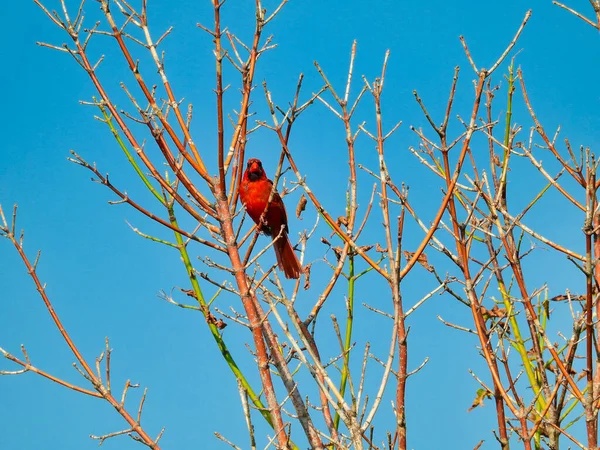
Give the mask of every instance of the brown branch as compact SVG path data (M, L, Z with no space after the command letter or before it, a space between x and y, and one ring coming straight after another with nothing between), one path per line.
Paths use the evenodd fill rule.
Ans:
M2 229L6 236L13 244L28 271L44 304L63 339L83 369L84 375L92 384L95 390L109 403L113 406L131 427L131 428L148 447L154 450L160 450L160 448L141 426L117 400L113 396L106 388L82 355L63 325L54 309L50 300L47 295L44 287L40 281L21 244L16 238L14 232L9 229L3 212L0 206L0 218L4 225Z
M573 9L563 4L556 1L551 2L554 4L561 8L566 10L582 20L586 23L599 30L600 30L600 7L593 1L595 0L590 0L590 2L594 8L597 18L597 22L595 23L591 20L581 14Z
M106 186L120 198L123 202L128 204L146 216L160 224L192 240L203 244L221 252L225 252L225 249L217 244L198 237L186 231L176 227L145 209L137 203L130 199L128 195L122 192L118 189L109 181L108 176L103 176L96 167L91 165L81 158L78 154L73 151L70 151L74 158L69 160L91 171L97 177L99 182ZM218 228L204 221L205 226L210 229L213 233L219 231Z

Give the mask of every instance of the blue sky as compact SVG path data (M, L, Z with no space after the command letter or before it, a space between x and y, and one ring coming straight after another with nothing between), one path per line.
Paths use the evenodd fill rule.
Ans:
M153 201L138 183L106 127L92 118L98 112L77 102L96 94L86 75L69 56L34 45L37 40L60 45L68 40L31 1L11 2L1 31L3 69L0 73L3 100L2 121L5 129L0 162L0 202L6 210L19 203L18 228L25 228L25 247L31 257L43 250L38 272L59 315L85 356L92 361L102 350L105 335L111 338L114 386L122 386L127 378L149 388L143 424L154 435L165 425L163 449L228 448L212 435L217 430L242 447L248 447L234 379L221 359L200 314L173 307L157 298L158 291L189 286L178 255L171 249L137 237L124 220L146 232L170 236L127 207L107 205L114 198L107 189L90 182L90 174L66 160L71 148L110 175L113 182L147 205ZM515 49L539 117L550 131L559 125L574 144L597 148L600 128L598 74L600 70L599 33L547 0L498 2L383 0L379 2L291 0L269 29L279 47L260 59L255 81L266 80L277 102L285 106L292 98L299 73L304 73L304 99L323 85L312 63L317 60L340 91L344 85L352 40L358 41L353 94L359 93L361 73L371 80L380 73L385 50L391 49L383 105L386 129L401 119L404 124L387 146L388 165L397 182L405 181L426 222L430 220L442 195L439 182L407 150L419 142L408 126L428 127L411 92L416 89L437 119L442 117L455 65L461 67L455 111L465 117L471 108L473 76L457 36L463 34L478 65L489 68L512 38L529 7L534 13ZM477 386L467 369L487 376L472 337L443 327L436 315L471 327L470 312L445 296L437 296L411 317L409 368L415 369L427 355L431 360L424 370L409 381L408 402L409 448L471 448L485 438L483 449L494 448L495 417L491 403L467 414ZM88 437L125 429L123 420L104 402L71 392L33 374L0 378L0 448L11 450L96 448L97 443ZM195 24L210 25L212 11L209 2L158 2L149 2L150 24L157 36L170 26L175 26L173 35L165 41L166 67L176 95L194 103L194 135L210 162L214 160L214 66L211 41ZM35 366L72 382L85 385L71 365L74 359L62 342L14 249L4 240L0 242L0 346L16 354L24 343ZM347 157L342 124L323 106L317 103L302 116L292 135L291 146L312 188L336 217L343 213ZM533 287L550 281L551 296L567 287L583 290L582 278L563 260L551 261L541 255L532 258L530 280ZM557 214L558 197L552 197L531 221L582 252L583 239L563 235L565 229L578 231L582 220L566 206ZM99 72L120 107L128 107L117 83L134 84L109 38L99 36L92 44L92 54L108 54ZM253 2L227 1L222 18L231 31L247 40L253 27ZM356 322L356 342L370 341L382 353L388 338L386 321L363 311ZM250 139L248 154L262 159L269 174L273 174L280 149L274 136L265 130ZM403 286L405 303L410 306L435 285L419 267ZM388 297L380 284L358 283L357 299L389 311ZM514 189L528 199L544 183L533 170L522 177L515 170ZM250 364L242 344L251 338L233 325L224 330L229 343L239 342L235 355ZM337 291L319 325L324 336L331 334L328 314L340 314L344 291ZM363 137L357 148L359 162L376 168L374 145ZM136 449L140 445L123 437L105 441L106 449ZM309 210L303 221L291 220L292 233L311 227L316 214ZM515 120L528 128L531 123L517 94ZM379 433L392 424L389 398L382 408ZM369 127L375 125L371 102L366 101L360 112ZM265 101L257 88L254 109L265 119ZM90 24L99 15L97 3L90 1L85 8ZM227 95L227 108L238 107L235 84ZM361 173L361 185L368 197L373 181ZM587 13L589 2L573 0L571 6ZM324 251L316 242L308 257L317 259ZM380 220L377 216L368 230L375 240ZM495 113L502 115L505 95L502 90ZM306 306L298 307L305 315L314 299L305 293ZM505 63L493 78L498 84L506 70ZM47 7L60 9L59 1L47 0ZM0 361L0 369L13 370L8 361ZM238 81L230 69L225 80ZM230 297L222 306L238 305ZM315 284L328 276L316 273ZM148 78L156 72L146 63ZM257 417L257 431L266 431ZM557 328L569 325L557 318ZM250 379L258 380L251 367Z

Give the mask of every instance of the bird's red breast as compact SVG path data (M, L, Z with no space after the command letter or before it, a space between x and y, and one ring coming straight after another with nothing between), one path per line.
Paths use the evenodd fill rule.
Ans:
M241 202L245 207L248 214L258 226L260 230L274 239L274 248L279 268L284 272L287 278L298 279L302 270L299 261L287 236L288 231L286 210L282 200L277 191L273 191L273 183L267 177L259 159L249 159L239 190Z
M287 216L283 202L278 193L274 192L270 204L268 203L273 187L272 181L267 178L261 163L259 159L250 159L247 164L247 168L244 175L240 188L240 200L245 207L249 215L260 227L261 231L268 235L278 235L283 224L286 233L288 231L287 224ZM259 222L264 212L262 224Z

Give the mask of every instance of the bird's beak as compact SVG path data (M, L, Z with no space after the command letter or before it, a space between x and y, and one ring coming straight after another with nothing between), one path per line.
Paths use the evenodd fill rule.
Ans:
M262 171L261 167L256 163L253 163L248 169L248 176L251 181L255 181L259 179L261 175Z

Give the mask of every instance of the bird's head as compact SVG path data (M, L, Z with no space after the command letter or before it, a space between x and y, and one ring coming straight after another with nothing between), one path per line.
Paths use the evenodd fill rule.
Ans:
M246 172L246 176L249 181L257 181L266 178L266 175L263 168L261 161L255 158L253 158L248 160L247 165Z

